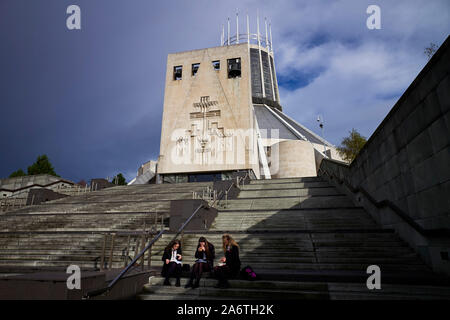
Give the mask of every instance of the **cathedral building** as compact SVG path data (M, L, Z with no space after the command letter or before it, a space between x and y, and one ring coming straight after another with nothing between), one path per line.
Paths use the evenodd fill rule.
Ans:
M169 54L167 61L160 152L156 167L156 178L152 180L158 183L170 183L221 180L228 179L235 171L247 171L252 178L259 179L316 176L320 161L325 157L341 160L334 146L284 113L280 100L272 41L271 28L265 24L265 36L260 33L258 20L257 33L250 33L249 26L246 33L240 33L237 29L235 35L231 36L228 24L228 35L223 31L220 46L209 48ZM133 182L148 181L147 177Z

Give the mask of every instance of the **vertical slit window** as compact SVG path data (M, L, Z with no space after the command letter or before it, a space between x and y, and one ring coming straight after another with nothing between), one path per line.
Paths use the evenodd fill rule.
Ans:
M201 63L194 63L196 64L192 64L192 76L195 76L197 74L200 64Z
M220 61L214 61L212 62L213 68L215 71L219 71L220 69Z
M173 76L173 80L181 80L182 78L182 66L175 66L174 69Z
M228 78L236 78L241 76L241 62L240 58L235 58L233 59L228 59Z

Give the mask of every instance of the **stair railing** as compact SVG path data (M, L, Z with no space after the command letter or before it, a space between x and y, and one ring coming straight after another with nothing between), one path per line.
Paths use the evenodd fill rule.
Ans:
M121 280L124 275L130 270L139 259L143 259L146 252L151 249L154 243L161 238L165 231L163 228L133 259L109 284L107 287L92 291L87 293L83 298L87 299L110 292L116 283ZM214 195L212 204L207 203L209 207L214 207L218 201L222 199L225 194L227 195L232 186L235 185L239 187L241 180L244 186L244 180L248 177L248 171L243 178L237 177L236 184L233 182L225 192L220 191L218 195L216 190L214 190ZM204 202L198 206L187 220L180 227L175 235L172 240L176 239L181 233L181 244L183 244L184 230L194 217L201 209L205 207ZM151 255L151 251L149 254L149 265L150 267ZM193 192L193 199L195 195Z
M110 292L117 282L121 280L124 275L132 268L139 259L143 260L145 254L148 250L152 248L153 244L162 237L166 230L162 229L139 253L133 259L109 284L108 286L100 289L91 291L86 294L83 298L87 299L104 294ZM199 211L199 210L205 206L202 202L191 215L183 224L178 230L174 238L175 240L181 233L183 237L184 229ZM149 264L151 260L151 255L149 252ZM141 265L143 266L143 262Z
M161 230L141 251L115 278L111 281L107 287L96 290L89 292L82 298L87 299L106 293L108 293L115 285L134 265L139 259L141 259L148 249L152 247L155 242L164 234L165 230Z

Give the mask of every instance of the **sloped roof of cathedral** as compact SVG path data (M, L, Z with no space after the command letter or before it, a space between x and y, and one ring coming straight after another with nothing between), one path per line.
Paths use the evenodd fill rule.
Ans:
M333 145L299 123L282 112L266 105L258 104L254 104L254 109L258 124L260 130L267 130L267 138L270 138L270 129L279 129L279 139L306 140L316 144L324 144L330 147L333 147Z

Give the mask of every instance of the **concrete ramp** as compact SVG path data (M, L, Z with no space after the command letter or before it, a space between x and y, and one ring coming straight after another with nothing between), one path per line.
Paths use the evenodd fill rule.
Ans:
M137 177L131 181L128 185L133 185L148 184L151 179L155 176L155 172L151 171L146 171L145 173Z

